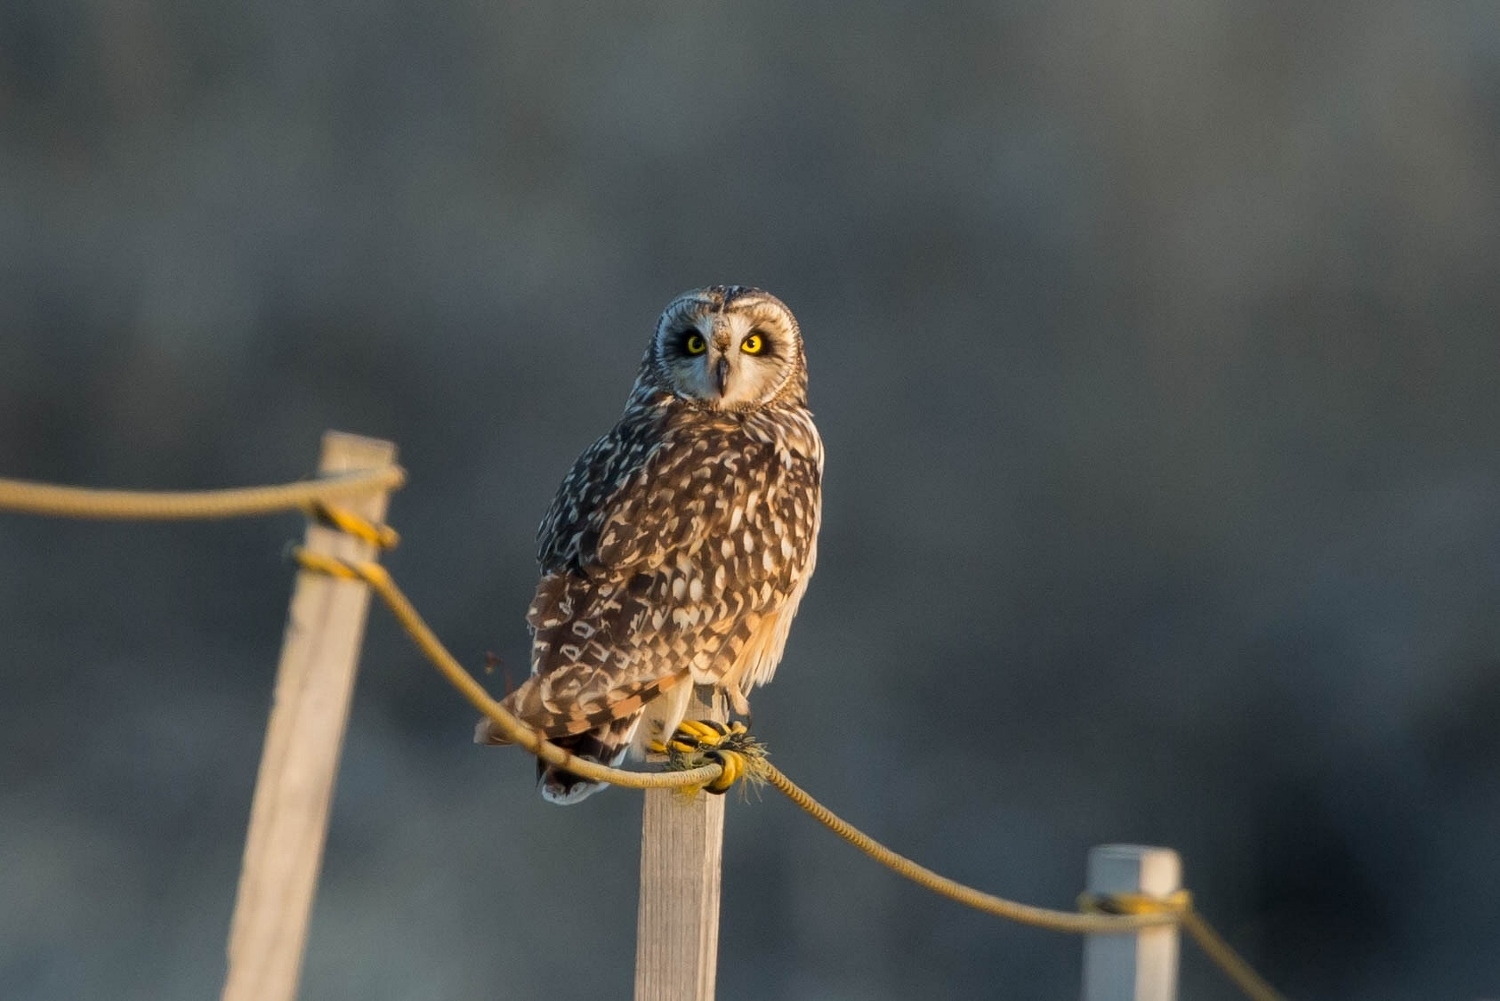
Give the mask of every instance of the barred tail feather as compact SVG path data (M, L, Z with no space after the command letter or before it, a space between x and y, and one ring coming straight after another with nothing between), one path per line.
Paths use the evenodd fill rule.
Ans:
M609 722L595 729L579 734L554 739L553 743L584 759L616 767L625 759L642 716L638 711L629 716ZM602 788L603 783L586 780L573 773L538 760L538 782L542 798L557 805L571 805L581 801Z

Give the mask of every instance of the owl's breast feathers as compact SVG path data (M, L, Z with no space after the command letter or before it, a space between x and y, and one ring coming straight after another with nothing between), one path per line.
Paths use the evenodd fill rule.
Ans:
M781 654L790 620L814 566L819 519L822 447L808 411L800 406L774 406L741 416L663 404L630 410L614 429L581 455L560 489L539 531L543 575L527 617L534 633L532 677L504 700L514 712L554 737L576 734L637 712L655 696L687 680L735 686L732 693L769 679Z

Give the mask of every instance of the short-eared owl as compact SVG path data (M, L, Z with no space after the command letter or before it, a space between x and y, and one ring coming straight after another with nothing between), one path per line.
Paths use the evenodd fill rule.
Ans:
M693 684L715 684L743 715L749 688L770 681L782 656L790 625L815 565L823 449L806 402L806 366L798 324L783 302L760 289L714 285L678 296L661 316L621 419L577 459L539 528L541 579L527 617L534 636L531 677L503 700L508 709L575 754L608 764L681 723ZM542 766L540 786L544 798L559 804L577 803L598 787L569 772ZM475 740L504 743L482 720Z

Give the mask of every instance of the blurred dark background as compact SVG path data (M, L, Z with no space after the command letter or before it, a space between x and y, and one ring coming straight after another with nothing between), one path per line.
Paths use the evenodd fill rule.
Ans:
M828 459L821 561L776 683L756 698L756 725L790 775L877 836L964 881L1041 904L1069 905L1090 844L1131 840L1177 847L1204 912L1294 998L1473 998L1500 991L1500 400L1500 21L1491 2L1113 3L552 5L190 0L10 0L0 7L0 475L100 486L179 488L278 482L310 473L326 427L395 439L412 478L391 509L405 542L388 563L459 657L524 671L535 525L572 458L616 418L660 307L682 289L714 282L761 284L801 317ZM23 999L214 997L291 577L281 549L302 530L296 517L178 526L101 525L0 516L0 997ZM471 746L473 714L376 610L367 640L306 967L306 998L626 997L633 964L639 797L615 790L568 811L542 804L523 755ZM771 795L730 804L719 993L723 999L1065 998L1079 990L1078 941L980 917L897 881ZM1187 947L1184 996L1228 999L1234 992Z

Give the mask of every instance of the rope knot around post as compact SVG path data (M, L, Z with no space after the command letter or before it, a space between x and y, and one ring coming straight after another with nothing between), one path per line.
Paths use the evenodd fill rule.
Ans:
M767 751L765 745L749 733L746 725L739 721L726 723L713 720L685 720L666 742L654 741L648 747L652 752L667 755L667 771L683 771L717 763L721 768L720 775L701 786L705 792L722 796L743 777L760 784L765 781L765 762Z
M302 569L347 581L362 582L378 589L385 584L391 583L389 572L381 565L372 561L356 561L346 560L311 551L304 546L294 546L291 550L291 557Z
M1161 897L1138 893L1106 893L1102 894L1084 893L1079 895L1077 902L1080 911L1086 913L1113 915L1183 915L1192 910L1192 897L1188 890L1182 889Z
M400 540L399 534L387 524L374 522L365 518L348 508L333 505L322 499L315 499L306 504L305 511L310 519L326 527L337 530L368 543L380 550L389 550L396 547Z
M540 758L590 779L635 789L723 793L742 777L769 784L818 822L868 857L927 889L979 911L1026 925L1105 940L1186 931L1247 997L1262 1001L1284 1000L1198 913L1188 892L1177 888L1155 896L1108 886L1078 898L1079 913L1032 906L979 891L934 872L893 851L834 814L774 766L744 725L697 721L660 748L669 758L666 772L639 772L608 767L572 754L497 703L448 651L374 555L400 541L395 530L382 523L387 495L405 483L391 444L330 432L318 479L274 486L211 491L153 492L84 489L0 478L0 511L91 519L132 520L216 519L302 509L323 533L309 529L309 545L290 547L289 554L304 571L367 585L383 602L436 670L510 741ZM252 816L230 941L230 968L224 998L293 996L318 862L364 614L364 597L346 589L316 594L298 580ZM309 798L302 778L293 793L298 809L285 811L285 762L313 760L321 792ZM340 622L332 643L313 644L301 622L314 616ZM282 705L283 691L290 695L330 708L304 717ZM722 817L723 800L694 797L677 804L718 808ZM662 840L660 848L674 860L682 853L678 841ZM368 516L328 502L335 497L368 510ZM335 543L340 556L318 551ZM325 663L317 672L309 667L316 658ZM638 986L644 968L638 955ZM272 950L266 943L290 943Z
M890 850L826 809L767 760L764 747L740 725L691 720L688 732L679 731L657 748L668 755L667 771L637 772L612 768L574 755L546 740L545 736L507 711L452 657L381 564L370 561L348 561L294 547L291 555L303 569L369 585L383 600L417 646L448 681L517 745L546 761L595 780L637 789L671 789L722 794L742 776L770 784L813 818L865 854L908 879L966 906L1033 927L1109 937L1180 925L1247 996L1258 1001L1284 1001L1198 914L1187 891L1177 890L1158 897L1126 892L1084 894L1078 902L1081 913L1049 910L994 896L950 880Z

